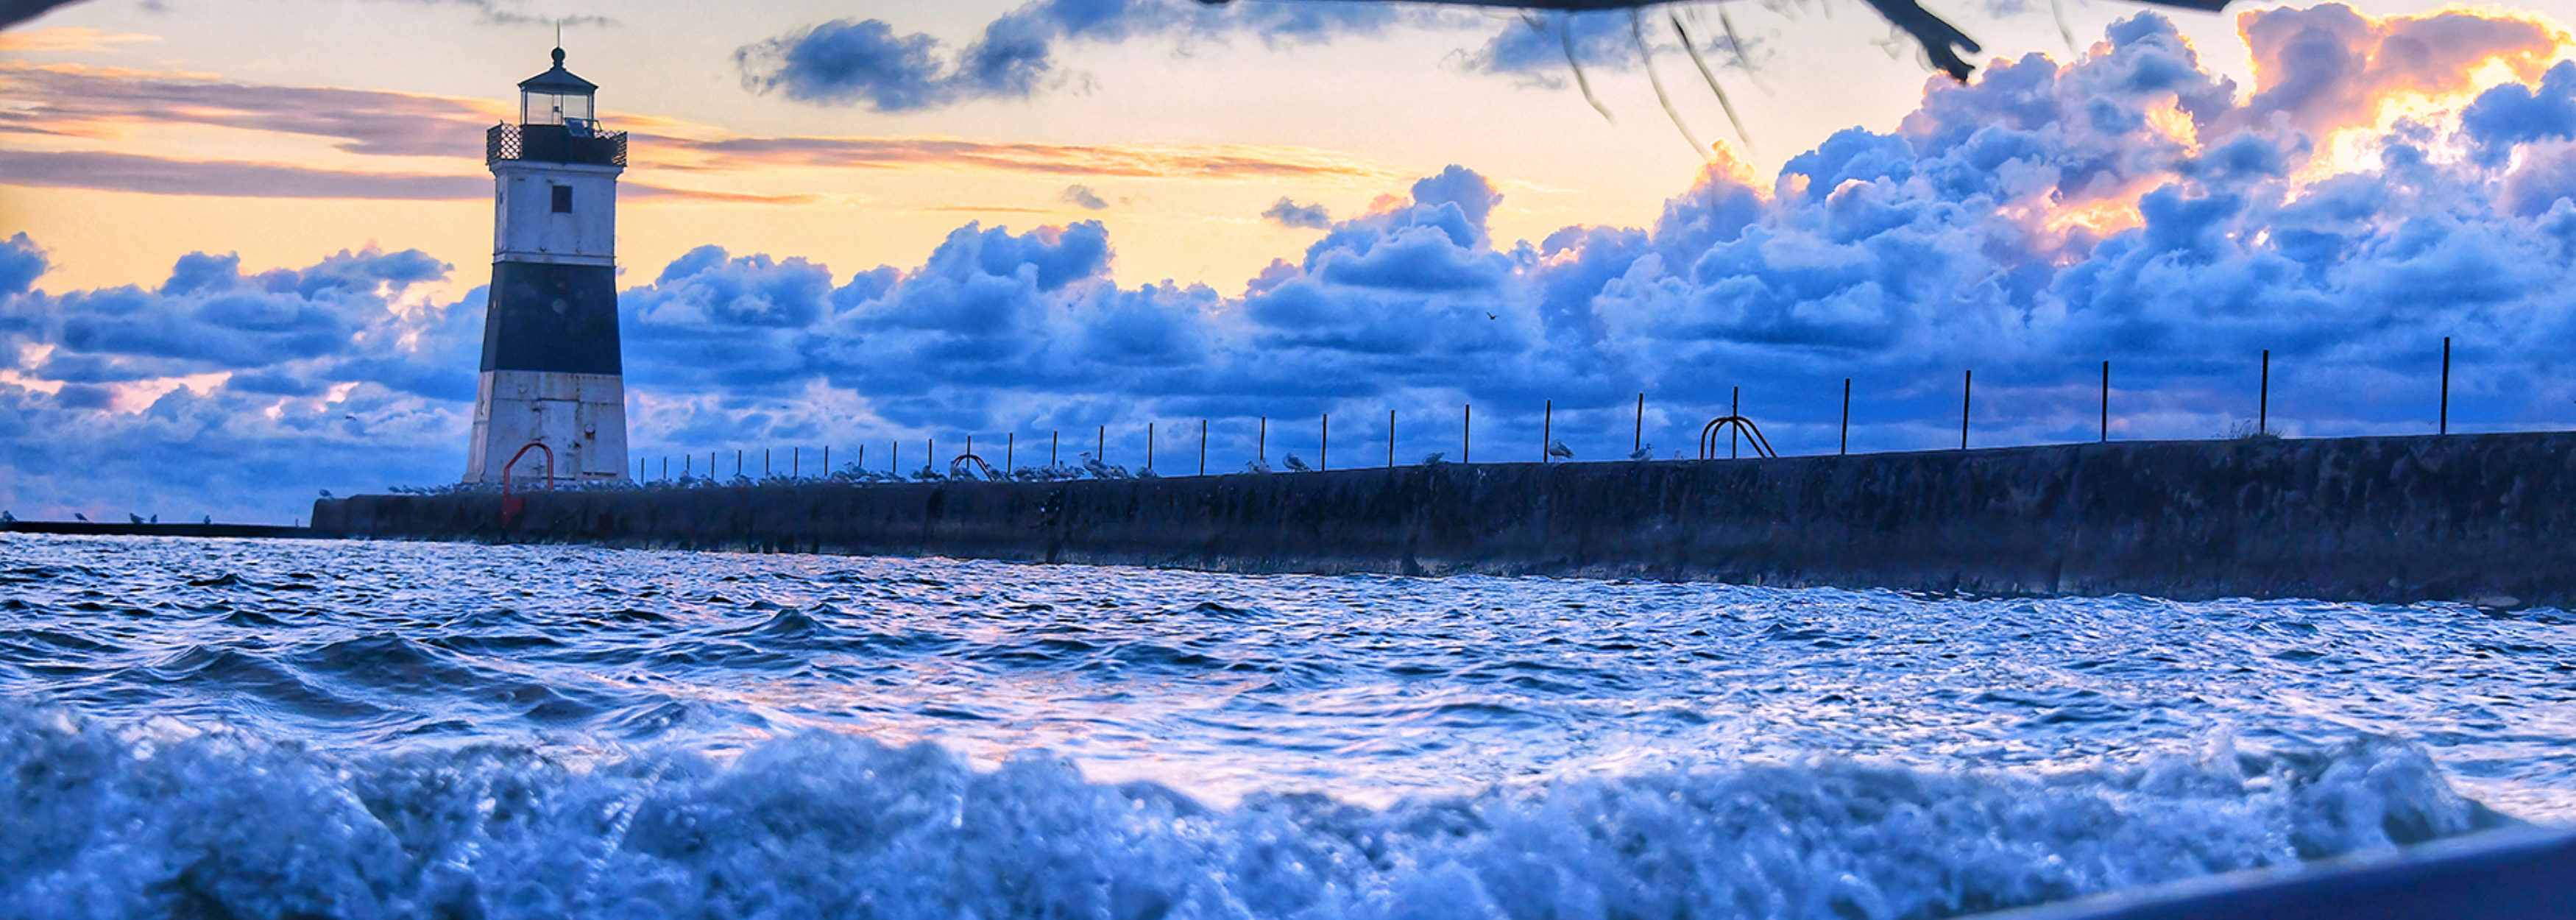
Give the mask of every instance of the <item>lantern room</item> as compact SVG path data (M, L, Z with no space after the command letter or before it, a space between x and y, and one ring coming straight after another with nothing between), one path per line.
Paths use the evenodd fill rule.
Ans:
M524 126L561 125L576 137L590 137L596 125L595 102L596 85L569 72L563 65L565 54L560 47L552 52L553 65L548 71L521 82L522 104L520 124Z

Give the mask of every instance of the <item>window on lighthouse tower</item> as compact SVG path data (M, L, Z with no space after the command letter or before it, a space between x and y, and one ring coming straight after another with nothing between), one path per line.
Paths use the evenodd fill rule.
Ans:
M551 189L551 209L553 213L569 214L573 212L573 187L568 185L553 185Z

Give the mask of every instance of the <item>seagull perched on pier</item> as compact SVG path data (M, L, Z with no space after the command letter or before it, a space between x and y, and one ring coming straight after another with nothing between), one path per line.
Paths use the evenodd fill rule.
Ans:
M1310 472L1314 470L1300 458L1292 453L1285 456L1282 463L1290 470L1296 472Z
M135 514L129 513L129 524L141 525L145 522L143 517Z
M1433 452L1428 454L1423 458L1422 465L1437 465L1445 463L1445 452Z
M1573 459L1575 453L1560 440L1552 441L1548 444L1545 452L1547 456L1558 459L1569 460Z
M13 514L5 510L0 510L0 524L7 524L17 522Z
M1653 445L1645 444L1628 455L1628 459L1634 461L1652 460Z
M74 512L73 517L80 522L89 522L84 513Z
M326 499L330 499L335 498L328 488L319 490L319 497Z

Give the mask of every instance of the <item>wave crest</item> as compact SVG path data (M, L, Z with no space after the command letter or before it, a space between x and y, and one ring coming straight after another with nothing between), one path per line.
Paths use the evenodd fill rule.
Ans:
M1366 809L1313 794L1263 794L1217 810L1154 784L1094 785L1063 759L1024 755L986 773L929 744L898 748L822 732L771 741L727 764L679 750L646 750L581 768L534 749L496 746L342 757L226 730L203 734L91 724L61 710L0 707L0 913L15 916L653 917L668 916L1255 918L1943 917L2448 836L2508 820L2456 794L2420 748L2381 739L2266 753L2218 752L2048 775L1905 770L1836 760L1561 781Z

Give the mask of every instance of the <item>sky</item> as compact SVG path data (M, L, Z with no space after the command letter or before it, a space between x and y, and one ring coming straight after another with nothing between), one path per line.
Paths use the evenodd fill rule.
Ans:
M2566 361L2576 248L2576 9L2399 4L2241 5L2215 15L2108 2L1931 4L1985 45L1966 84L1936 75L1860 3L1819 0L1524 18L1412 5L1276 0L1009 0L951 3L431 0L88 0L0 32L0 508L20 516L291 521L317 496L454 482L463 472L490 259L490 189L479 142L561 34L571 69L599 84L602 118L632 136L618 240L630 441L649 467L795 455L886 467L1010 439L1022 464L1104 447L1110 462L1165 474L1195 472L1202 421L1212 472L1295 456L1336 467L1387 462L1390 411L1398 462L1459 458L1464 407L1473 405L1472 460L1537 460L1546 432L1584 461L1695 453L1700 425L1739 406L1784 454L1836 451L1847 379L1852 451L1955 449L1967 376L1972 446L2094 440L2109 361L2112 438L2219 438L2267 423L2289 437L2433 432L2449 336L2452 431L2560 429L2576 419Z

